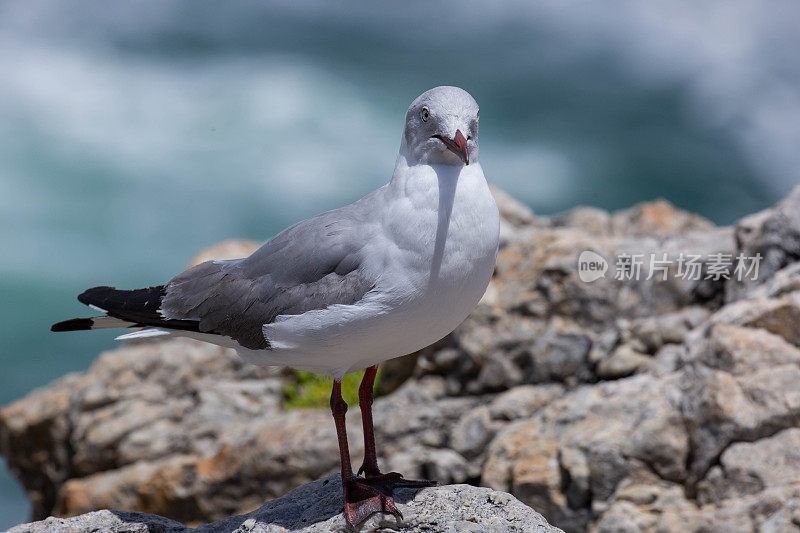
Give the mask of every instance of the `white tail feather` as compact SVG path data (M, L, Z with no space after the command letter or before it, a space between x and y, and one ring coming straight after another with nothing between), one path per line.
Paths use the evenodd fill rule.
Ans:
M166 329L158 328L144 328L144 329L121 335L115 338L115 340L126 340L142 338L147 338L167 335L171 335L174 331Z

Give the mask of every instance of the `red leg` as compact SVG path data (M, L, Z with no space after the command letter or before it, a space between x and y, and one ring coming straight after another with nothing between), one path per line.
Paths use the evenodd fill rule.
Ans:
M374 383L378 368L378 365L367 368L359 389L359 401L361 410L364 438L365 457L362 466L358 469L358 474L364 473L366 480L374 486L379 486L388 494L392 494L392 490L397 487L421 488L435 485L436 481L420 480L406 480L397 472L382 474L378 467L373 423L372 408L374 397Z
M341 381L334 381L330 401L330 405L336 428L339 448L340 452L341 472L342 481L353 477L348 444L345 419L348 407L341 395Z
M341 395L341 381L335 380L333 386L330 404L336 428L340 452L341 472L344 496L344 512L346 520L353 526L360 524L372 515L379 512L390 513L402 520L402 515L396 507L391 497L391 491L387 492L384 486L372 486L364 480L353 475L350 460L345 421L347 406Z
M378 467L375 442L372 412L372 406L374 398L374 383L378 367L376 365L366 369L364 376L359 389L359 403L361 411L364 439L364 460L358 471L358 474L364 473L366 477L371 477L380 475L380 471Z

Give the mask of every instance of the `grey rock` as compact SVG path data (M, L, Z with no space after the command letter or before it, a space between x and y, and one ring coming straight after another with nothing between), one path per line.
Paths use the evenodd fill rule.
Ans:
M78 533L102 531L131 533L229 532L278 533L291 531L298 533L329 532L349 532L354 531L346 523L342 514L341 482L338 473L299 487L280 498L273 500L246 514L230 517L191 529L179 523L155 515L102 510L70 518L49 518L43 521L15 526L9 533ZM398 521L393 516L375 515L359 527L356 531L371 531L421 533L453 533L465 531L496 532L556 533L562 530L549 525L543 517L508 494L488 489L462 485L432 487L418 492L406 489L398 491L394 499L405 519Z
M84 533L97 532L120 533L182 533L190 530L178 522L155 515L145 513L101 510L69 518L62 518L50 517L44 520L27 524L23 524L10 528L7 533Z
M739 442L729 445L721 455L718 466L714 466L698 487L698 500L703 504L720 502L729 499L756 494L770 488L794 485L800 483L800 428L792 428L780 432L772 436L752 442Z
M699 533L726 533L732 531L759 531L771 532L796 531L800 523L800 488L797 484L767 488L757 494L723 500L717 503L700 505L687 498L681 485L660 480L651 475L644 474L621 483L612 503L605 509L601 518L588 529L594 533L628 531L636 532L657 531L675 531Z
M761 299L779 297L792 292L800 291L800 262L790 264L778 271L771 277L763 280L763 284L750 288L747 294L748 298Z
M530 368L528 382L564 381L570 379L582 381L588 379L588 358L592 345L591 339L578 328L571 327L564 323L553 321L547 332L534 344L530 353Z
M509 531L530 532L556 532L560 530L549 525L543 517L508 494L465 485L452 485L425 489L416 493L408 490L399 492L395 500L405 520L398 522L391 516L376 515L360 527L358 531L447 532L470 531L464 527L474 527L476 531L499 532ZM200 527L197 531L242 531L245 521L252 532L275 533L287 531L310 532L351 532L341 513L342 503L339 475L332 475L294 490L283 497L268 503L248 514L230 518Z
M610 356L601 360L597 366L597 375L602 378L607 379L614 379L627 376L633 374L639 368L649 362L650 358L645 354L640 353L636 351L628 344L624 344L616 348L617 349Z
M727 287L726 296L729 302L745 296L749 290L762 284L780 270L791 263L796 263L800 257L800 186L793 189L777 206L747 217L740 221L736 228L736 239L739 244L738 252L750 257L760 254L762 258L759 268L759 275L757 279L733 280Z
M690 306L677 311L654 317L648 317L622 321L623 339L632 346L635 351L643 352L649 354L655 354L664 344L679 344L683 343L688 333L707 319L710 313L707 309L697 306Z
M637 368L637 372L642 373L647 373L656 376L664 376L677 370L684 366L686 358L686 348L684 345L672 344L666 344L654 355Z
M476 456L482 452L493 437L499 428L500 424L493 423L489 407L487 406L480 406L461 417L451 432L451 439L450 444L454 450L465 456Z
M557 215L552 218L552 226L557 227L583 228L592 233L602 235L608 235L612 233L611 215L607 212L601 209L589 207L578 207Z
M800 379L799 350L778 336L765 330L712 322L699 341L691 347L689 355L690 361L683 373L683 412L694 452L690 468L690 482L699 481L729 444L736 441L754 441L771 435L780 429L794 427L800 415L800 395L795 394L792 383Z
M490 415L493 420L509 421L530 418L540 409L565 393L562 385L553 383L540 385L524 385L510 389L494 398L488 407Z
M783 294L775 298L751 298L740 300L728 305L713 315L710 319L713 323L724 323L737 324L754 328L761 328L781 336L790 343L800 346L800 328L795 327L800 321L800 291Z
M58 509L66 512L62 490L68 479L79 479L141 462L158 460L166 456L214 454L222 445L223 433L229 430L225 423L237 420L249 420L278 409L282 396L281 382L276 374L241 362L232 351L184 339L176 339L165 342L132 343L112 352L103 353L86 374L63 378L49 388L36 391L26 399L7 406L0 411L0 451L9 459L10 467L24 483L34 505L34 516L43 517Z
M496 187L491 186L492 193L498 206L501 217L500 230L500 247L503 248L514 242L518 242L525 239L537 227L547 226L550 222L545 219L536 217L532 211L525 205Z
M702 255L701 267L706 268L708 257L718 253L732 254L736 247L732 228L716 228L708 222L659 201L606 217L610 225L596 230L586 219L605 218L591 210L580 210L555 217L548 224L530 222L531 231L524 231L500 251L493 280L479 307L456 331L436 347L424 350L419 356L415 376L437 374L446 377L449 394L480 394L531 383L562 381L569 386L597 380L596 364L611 353L619 341L620 334L637 337L616 327L620 319L650 327L654 335L636 340L645 344L636 351L653 354L664 344L682 342L686 334L722 303L724 281L676 279L674 269L666 282L658 278L627 281L613 279L613 259L619 252L630 251L644 254L663 251L673 260L688 250ZM611 269L606 278L590 283L581 282L577 274L577 259L582 250L593 250L612 260ZM610 222L615 216L618 223L612 228Z
M521 384L526 381L526 376L518 364L517 366L504 350L493 350L486 355L482 360L482 365L477 377L477 383L481 386L467 388L467 392L476 393L503 390L509 387Z
M619 211L612 216L611 225L616 233L633 235L664 236L683 234L694 231L706 231L714 228L714 224L698 215L675 209L670 203L662 199L651 202L640 204L631 208Z
M195 255L189 262L189 266L193 266L209 260L223 260L243 258L248 256L260 247L262 243L254 241L242 239L228 239L204 249Z
M593 502L608 500L620 482L637 471L655 470L666 479L681 480L686 478L685 462L689 452L689 439L684 429L680 408L681 401L677 374L660 379L642 375L591 387L583 386L550 403L531 419L514 423L499 433L490 446L482 476L482 483L498 490L507 490L534 506L565 530L584 530L590 522Z

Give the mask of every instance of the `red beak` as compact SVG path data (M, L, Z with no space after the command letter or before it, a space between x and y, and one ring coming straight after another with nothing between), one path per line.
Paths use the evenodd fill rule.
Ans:
M467 140L459 130L457 130L453 140L440 135L434 135L434 137L442 141L448 149L460 157L465 164L469 166L469 154Z

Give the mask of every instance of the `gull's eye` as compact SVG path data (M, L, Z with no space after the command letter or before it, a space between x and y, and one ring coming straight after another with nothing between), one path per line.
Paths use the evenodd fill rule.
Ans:
M476 120L479 120L479 110L476 114Z
M423 107L420 114L423 121L427 122L430 117L430 113L427 107Z

